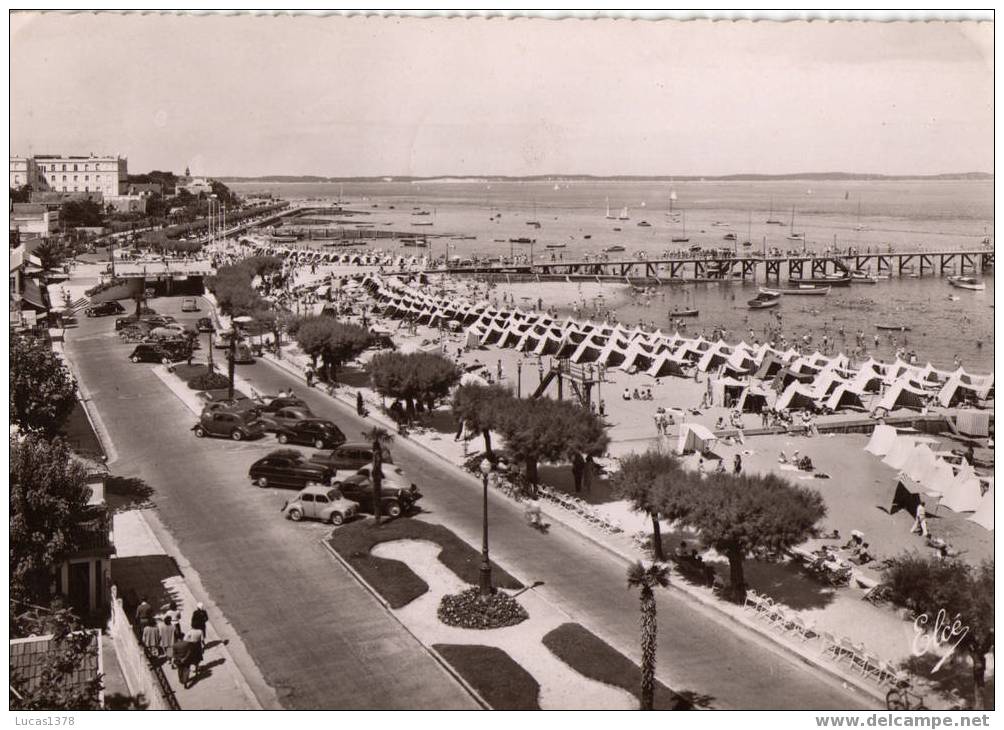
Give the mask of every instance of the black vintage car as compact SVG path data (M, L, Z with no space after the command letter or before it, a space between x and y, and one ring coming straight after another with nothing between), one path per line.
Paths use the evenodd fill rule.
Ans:
M291 449L282 449L273 452L253 463L248 472L249 477L253 483L260 487L272 486L302 489L309 483L330 485L332 481L332 472L326 468L306 460L301 452Z
M111 300L85 308L85 315L88 317L99 317L125 313L125 310L119 302L115 300Z
M311 445L318 449L337 447L347 440L342 432L335 424L328 420L311 418L284 425L276 425L275 430L278 441L283 444L290 443L297 443Z
M140 343L135 348L128 358L133 362L138 363L143 362L168 364L186 359L189 355L176 348L168 347L154 343Z
M355 471L372 463L373 455L372 444L365 442L345 442L328 453L312 454L310 458L313 462L326 466L334 471L345 470ZM388 464L393 464L393 459L389 450L384 448L382 452L382 462Z
M263 437L265 430L254 412L239 412L227 410L204 410L199 420L192 428L196 436L200 438L211 436L230 438L236 441Z
M390 517L397 517L408 512L422 496L415 484L408 485L398 473L387 470L381 470L384 476L381 482L381 514ZM355 474L334 483L346 498L359 504L359 511L372 514L374 510L373 487L369 468L364 467Z

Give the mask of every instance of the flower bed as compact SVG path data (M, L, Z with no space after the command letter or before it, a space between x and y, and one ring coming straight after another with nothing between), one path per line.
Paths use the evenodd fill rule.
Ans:
M439 620L448 625L461 628L484 630L514 626L528 619L528 613L514 598L501 591L496 591L487 598L481 598L479 587L473 587L457 594L447 595L442 598L437 613Z
M202 391L223 389L228 387L229 381L227 376L217 372L209 373L204 371L200 374L194 376L187 380L188 387L194 390Z
M474 690L495 710L539 710L539 683L524 669L504 651L496 647L477 645L462 645L436 644L432 646Z
M626 690L640 699L641 672L637 665L618 651L577 623L565 623L545 635L541 641L554 655L581 674L591 679ZM693 709L695 705L706 706L711 699L678 694L656 680L654 706L658 710L678 710Z
M372 547L382 542L406 539L428 540L442 546L437 559L468 584L476 584L479 576L480 554L444 526L413 519L399 518L382 524L378 529L369 518L351 522L334 531L327 543L360 574L367 583L383 596L392 608L400 608L428 591L428 585L405 564L399 561L373 556L370 552ZM512 589L523 588L522 584L493 563L493 577L497 586Z

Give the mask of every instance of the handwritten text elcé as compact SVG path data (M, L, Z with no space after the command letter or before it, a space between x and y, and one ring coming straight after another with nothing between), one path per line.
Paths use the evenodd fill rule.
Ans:
M930 618L927 613L917 616L914 622L915 635L913 641L913 655L920 657L933 647L951 645L951 649L937 662L931 670L932 674L936 673L964 639L969 631L969 627L963 625L958 615L952 623L948 623L946 609L940 609L937 615L934 624L930 632L926 628Z

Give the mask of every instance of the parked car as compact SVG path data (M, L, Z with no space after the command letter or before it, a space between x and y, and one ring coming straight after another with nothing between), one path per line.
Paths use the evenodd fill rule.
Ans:
M382 469L381 492L381 514L391 517L396 517L409 511L422 496L415 483L408 483L399 469ZM374 513L373 487L371 476L371 466L366 466L347 478L333 482L341 491L345 497L358 503L361 512Z
M149 328L149 325L134 316L129 316L125 317L120 317L116 319L115 326L116 332L129 327L133 327L138 325Z
M182 356L179 351L173 348L166 347L159 343L140 343L134 349L129 358L132 362L137 363L143 362L168 364L186 359L188 354Z
M181 310L183 312L195 312L199 311L199 307L196 298L183 298Z
M279 427L288 426L307 419L317 418L307 407L296 407L288 406L272 411L263 408L261 417L266 426L267 430L274 431Z
M282 512L287 518L297 522L303 519L316 519L337 526L350 519L358 513L358 504L345 498L337 488L322 486L307 486L294 497L283 505Z
M111 300L85 308L85 315L88 317L99 317L117 314L122 314L126 310L117 300Z
M291 407L303 408L309 411L309 408L305 401L294 395L284 395L280 396L260 395L258 397L262 404L262 412L273 413L282 408Z
M291 449L282 449L273 452L253 463L249 470L248 475L252 482L260 487L273 486L277 487L304 488L310 484L332 485L332 472L324 466L307 461L301 452Z
M203 333L210 332L214 332L215 328L212 321L209 317L203 317L198 319L196 327L198 332Z
M363 467L372 464L373 453L372 444L365 442L347 442L326 453L312 454L310 459L316 463L324 465L334 471L340 471L349 470L354 472ZM386 464L393 464L393 459L389 450L385 446L382 452L382 461Z
M275 431L278 441L283 444L290 443L298 443L311 445L318 449L331 448L337 447L346 441L346 437L338 427L329 420L310 418L286 425L276 426Z
M253 364L255 361L253 353L250 347L243 343L238 343L233 350L235 364ZM227 358L231 357L229 349L227 353Z
M196 436L200 438L211 436L229 438L238 441L263 437L265 433L263 426L255 413L251 412L246 413L224 410L204 410L198 421L192 428Z
M154 314L154 315L141 316L141 321L146 323L152 327L162 327L170 324L174 324L178 321L172 315L160 315Z
M227 412L243 414L257 418L260 414L260 406L254 401L245 397L236 397L231 400L224 399L207 403L203 408L202 415L213 412Z

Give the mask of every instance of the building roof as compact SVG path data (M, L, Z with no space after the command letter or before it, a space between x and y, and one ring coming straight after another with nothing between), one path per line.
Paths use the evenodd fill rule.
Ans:
M46 295L38 284L30 279L25 279L21 291L23 301L27 303L31 306L40 310L47 310Z
M12 679L16 675L29 693L38 688L49 651L56 647L54 636L50 635L11 639L9 643L10 674ZM89 653L85 659L69 676L67 683L68 687L83 687L100 676L100 631L89 631L95 651Z
M15 203L13 206L13 212L15 215L20 214L38 214L48 212L46 206L38 203Z

